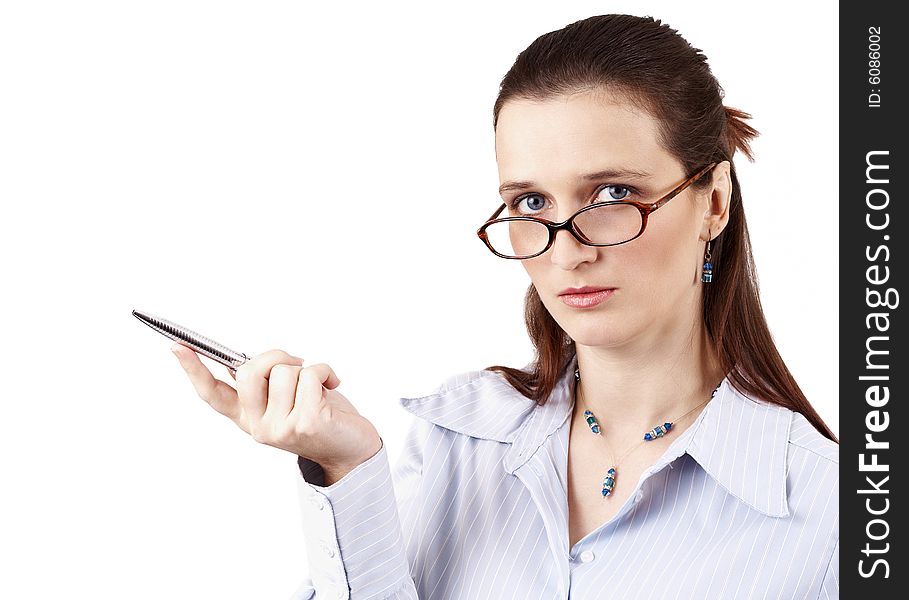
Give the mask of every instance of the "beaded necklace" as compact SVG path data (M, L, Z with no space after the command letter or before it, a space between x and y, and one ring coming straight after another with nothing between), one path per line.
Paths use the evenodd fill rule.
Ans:
M611 461L612 466L608 469L604 478L601 492L604 498L611 495L615 488L618 476L618 467L620 462L631 452L644 443L664 437L676 423L707 403L715 396L722 382L713 390L710 397L681 416L673 420L665 422L644 433L643 439L629 448L616 460ZM594 414L589 410L584 410L584 417L593 434L601 436L601 428ZM578 398L580 377L579 369L575 370L575 397ZM614 459L611 450L609 455Z

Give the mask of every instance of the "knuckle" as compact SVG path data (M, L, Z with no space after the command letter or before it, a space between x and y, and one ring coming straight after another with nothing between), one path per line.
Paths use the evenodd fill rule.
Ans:
M298 360L299 358L288 352L283 350L280 350L281 354L287 359L292 360L290 361Z
M313 438L317 432L312 419L306 418L301 418L295 423L293 428L295 436L305 438Z
M295 366L282 363L278 363L272 367L271 372L271 376L278 376L285 377L292 374Z
M293 425L287 422L276 424L274 438L279 444L285 445L293 441L297 438Z
M263 424L258 424L250 427L250 435L256 442L264 444L268 442L268 437L266 428L261 425Z

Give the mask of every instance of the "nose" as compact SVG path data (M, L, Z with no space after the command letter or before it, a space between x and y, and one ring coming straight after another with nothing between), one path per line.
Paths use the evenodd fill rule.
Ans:
M568 229L561 229L555 234L551 248L549 250L552 263L566 270L574 268L581 262L589 262L595 260L597 255L598 248L581 243Z

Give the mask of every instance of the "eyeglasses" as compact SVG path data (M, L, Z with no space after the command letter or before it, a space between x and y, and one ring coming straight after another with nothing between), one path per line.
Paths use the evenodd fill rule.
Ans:
M528 259L541 255L551 247L559 229L566 229L581 243L591 246L611 246L626 243L640 236L645 230L649 215L665 204L719 164L715 162L703 168L660 199L652 203L643 203L627 200L600 202L582 208L566 220L558 223L544 219L528 216L496 218L508 205L503 203L476 232L479 237L494 254L505 259Z

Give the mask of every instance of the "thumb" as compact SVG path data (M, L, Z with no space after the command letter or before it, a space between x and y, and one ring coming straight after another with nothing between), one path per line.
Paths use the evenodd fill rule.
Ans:
M323 387L330 390L335 389L340 383L340 379L329 365L325 363L317 363L307 368L315 372Z
M333 370L330 370L328 379L323 383L324 387L328 389L333 389L337 388L340 384L340 380Z

